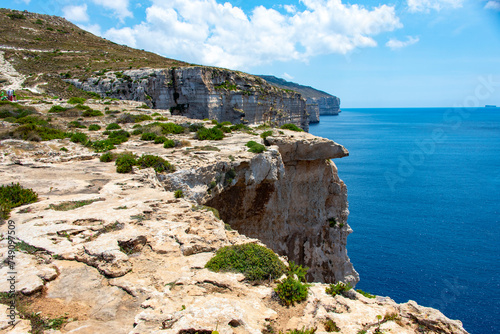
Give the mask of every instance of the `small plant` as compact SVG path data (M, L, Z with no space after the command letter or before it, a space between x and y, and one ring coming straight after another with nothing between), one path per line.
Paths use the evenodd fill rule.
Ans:
M179 189L180 190L176 190L174 193L174 197L177 198L183 198L184 196L183 191Z
M356 333L358 334L365 334L368 332L365 330L361 330Z
M176 146L176 142L175 141L171 139L167 139L164 143L164 148L172 148Z
M303 329L297 329L289 330L285 333L288 334L313 334L315 333L317 329L315 328L305 329L305 327L301 328ZM280 334L284 334L281 332L280 330Z
M271 130L269 130L264 132L260 135L261 139L262 137L265 141L267 137L272 136L273 136L273 131Z
M85 98L77 97L73 97L68 100L69 105L70 104L83 104L86 100Z
M279 128L284 129L286 129L299 132L301 132L305 131L294 124L290 123L286 123L288 124L284 124Z
M298 303L306 299L308 295L308 289L309 285L302 282L303 279L305 282L305 275L308 268L302 268L300 265L296 267L295 263L291 262L291 265L288 269L287 276L285 279L278 283L277 287L274 289L283 304L287 306L293 305L297 302Z
M91 124L88 128L89 131L97 131L101 129L101 126L100 126L96 124Z
M329 332L340 332L340 329L334 321L330 319L329 319L325 321L324 326L326 331Z
M387 313L384 317L384 321L394 321L399 319L399 317L398 313Z
M100 157L100 162L109 162L113 161L114 155L110 152L109 152L102 154Z
M344 295L345 297L346 292L352 289L352 287L349 282L346 284L342 282L338 282L337 284L330 284L325 290L326 293L331 295L334 297L338 294Z
M193 211L202 210L207 210L212 212L217 219L220 219L219 211L216 209L215 208L203 205L199 205L195 206L193 204L192 209Z
M68 149L66 147L62 147L61 146L60 151L67 152L68 152Z
M130 133L124 130L119 130L115 131L109 132L108 139L112 144L117 145L118 145L124 142L128 141L129 137L131 136Z
M368 298L376 298L376 296L364 291L360 289L356 289L357 292Z
M67 211L76 209L93 203L99 201L104 201L104 199L103 198L100 198L96 199L86 200L74 201L70 201L62 202L58 204L50 204L48 208L57 211Z
M78 121L72 121L68 123L68 128L85 128L87 127L80 122Z
M68 110L68 109L58 105L55 105L51 107L48 112L51 113L58 113L63 112L67 110Z
M107 139L105 140L101 140L92 142L90 145L96 152L105 152L116 148L112 142L111 140Z
M131 173L133 170L133 166L137 164L136 156L132 153L128 152L124 152L118 156L115 162L116 168L116 172L121 173Z
M70 141L76 143L80 143L84 145L88 142L88 138L86 134L84 133L79 132L71 134Z
M9 218L11 209L22 205L32 203L38 201L38 194L32 190L23 188L19 183L12 183L9 185L4 185L0 186L0 220L7 219Z
M142 155L137 161L137 165L141 168L151 168L151 167L158 173L167 172L171 172L175 171L175 170L174 166L164 159L160 157L152 155Z
M264 152L266 150L265 146L254 141L250 141L245 144L249 149L248 151L256 154Z
M29 244L21 240L21 241L16 243L15 246L15 250L18 251L24 252L30 254L34 254L38 251L41 250L36 247Z
M164 136L158 136L154 139L154 143L157 144L162 144L162 143L164 144L168 139Z
M121 126L119 124L115 123L110 123L106 128L106 130L114 130L121 129Z
M157 137L158 136L154 133L150 132L146 132L141 135L141 140L146 141L154 141Z
M222 140L224 137L224 132L219 129L214 127L209 129L202 127L196 133L196 138L199 140Z
M92 117L103 116L103 113L101 111L92 109L87 110L83 111L82 116L85 117Z
M139 123L145 121L154 119L151 116L147 115L142 114L144 115L139 115L135 116L134 123Z
M329 227L333 228L335 227L337 223L337 219L334 217L328 219L329 225Z
M205 267L216 272L222 271L239 272L244 274L247 280L251 281L269 279L274 279L279 277L285 272L285 266L273 251L265 247L255 244L242 244L223 247L217 251L216 255L207 263Z

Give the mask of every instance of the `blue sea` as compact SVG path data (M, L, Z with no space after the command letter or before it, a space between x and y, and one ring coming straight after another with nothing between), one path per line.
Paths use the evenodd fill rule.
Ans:
M476 334L500 333L500 108L419 108L393 109L344 109L339 116L321 116L321 123L310 125L310 133L331 139L345 146L351 152L348 157L333 160L339 169L339 176L347 185L350 215L348 221L354 232L348 238L347 247L349 256L360 276L358 288L374 294L391 297L397 302L415 301L421 305L437 308L450 318L461 320L469 333Z

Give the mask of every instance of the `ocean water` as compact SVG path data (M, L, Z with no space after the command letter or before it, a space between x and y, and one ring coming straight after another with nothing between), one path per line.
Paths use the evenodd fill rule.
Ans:
M339 176L347 185L350 215L348 221L354 232L348 237L347 246L349 256L360 276L359 289L379 295L389 296L399 303L414 300L424 306L437 308L450 318L461 320L469 334L500 334L500 108L455 109L435 108L394 109L344 109L339 116L322 116L319 124L310 126L310 133L331 139L345 146L350 151L350 156L334 160L339 170Z

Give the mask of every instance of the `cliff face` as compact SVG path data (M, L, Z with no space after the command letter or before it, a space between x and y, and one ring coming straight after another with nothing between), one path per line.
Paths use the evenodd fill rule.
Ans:
M307 98L307 103L317 103L319 110L319 115L338 115L340 112L340 99L337 97L331 96L333 97L313 97Z
M183 67L170 69L148 69L101 73L101 77L92 77L82 82L75 80L67 80L79 88L97 93L104 96L126 100L142 101L154 108L165 109L170 109L173 114L198 119L215 119L220 122L227 121L234 123L249 122L249 123L266 122L279 126L288 123L293 123L307 131L309 122L307 114L305 100L296 92L283 90L269 84L260 78L239 72L207 67Z

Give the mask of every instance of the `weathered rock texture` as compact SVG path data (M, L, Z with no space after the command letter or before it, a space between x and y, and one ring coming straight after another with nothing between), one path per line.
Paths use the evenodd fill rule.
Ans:
M118 72L108 72L100 77L93 77L83 82L76 80L67 80L79 88L105 96L127 100L143 101L153 108L170 109L173 114L199 119L213 119L235 123L247 122L251 123L268 122L278 126L288 123L293 123L307 131L309 122L305 100L298 93L281 89L271 85L260 78L240 72L206 67L180 67L182 68L129 70L117 75Z
M378 332L377 316L390 316L391 320L381 322L379 330L396 334L422 333L467 334L460 322L448 319L437 310L423 307L413 302L397 304L389 298L380 297L369 299L352 290L345 296L325 294L326 283L313 283L306 301L289 308L280 305L274 290L276 282L248 283L241 274L212 272L203 268L217 250L224 246L244 243L261 243L248 235L259 236L267 244L287 256L312 267L310 279L327 281L342 280L356 282L358 277L346 255L345 239L351 231L345 220L347 216L346 189L329 159L345 156L347 152L341 145L308 134L274 130L273 137L268 137L268 150L261 154L250 153L245 145L250 140L261 141L254 133L233 132L220 141L197 141L192 134L185 133L171 137L191 145L169 149L133 138L116 149L158 155L172 162L178 171L171 174L156 174L153 169L134 169L133 174L117 174L113 163L98 162L99 154L66 139L43 142L29 142L12 139L0 141L0 184L7 184L14 180L38 193L39 201L12 209L11 219L15 224L15 241L24 243L16 248L15 266L16 270L17 311L26 314L37 314L49 324L49 319L65 319L61 329L46 331L52 333L94 334L207 333L217 329L221 334L263 333L317 327L317 333L326 333L325 321L334 320L343 334L356 334L363 330L370 334ZM8 243L8 224L0 226L0 290L3 304L10 287L7 283ZM17 315L14 325L9 324L7 306L0 303L0 333L29 333L30 322ZM236 230L231 230L209 210L197 204L206 202L218 206L223 216ZM70 207L65 211L56 210L55 204L88 201L87 205ZM138 102L115 102L114 107L132 112ZM102 124L116 120L110 115L83 121ZM170 120L180 124L190 120L179 116L169 116ZM185 198L175 198L173 190L183 189ZM100 137L99 133L82 130L94 140ZM94 109L105 109L103 104L89 104ZM330 226L329 218L337 218L336 226ZM134 124L123 124L124 130L131 130ZM41 104L36 107L45 111L49 107ZM1 126L12 127L12 123L2 122Z
M340 99L337 97L334 96L330 97L317 97L307 98L308 103L317 103L318 105L319 111L319 115L338 115L340 112Z

